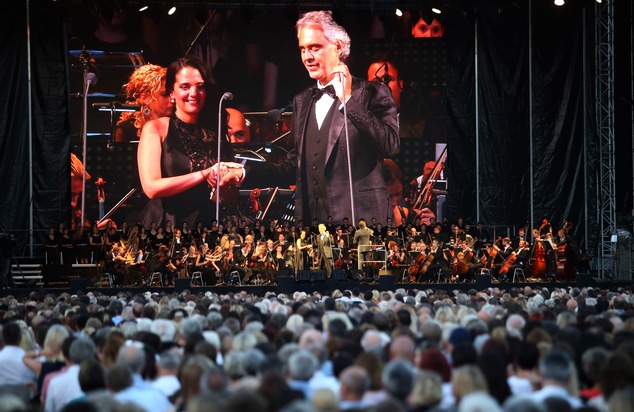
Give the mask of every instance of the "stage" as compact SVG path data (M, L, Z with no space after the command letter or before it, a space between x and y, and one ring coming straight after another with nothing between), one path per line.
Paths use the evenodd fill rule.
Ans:
M478 291L493 288L508 291L514 288L519 289L528 286L534 289L546 287L549 289L575 287L581 288L591 286L597 288L615 290L620 287L630 287L633 283L628 280L620 280L598 279L595 273L578 274L573 281L552 281L529 279L525 281L498 281L487 274L477 275L474 281L461 283L449 282L435 282L413 283L406 276L386 273L369 277L363 277L361 272L348 272L341 270L335 270L329 279L324 271L313 271L307 270L294 274L284 270L278 273L275 284L269 285L257 284L243 284L239 278L231 278L229 284L209 285L202 285L199 279L177 278L173 287L164 287L157 281L149 282L149 276L143 285L133 286L111 287L107 275L97 272L93 266L72 269L69 276L61 276L44 267L40 274L29 273L28 275L13 273L14 286L1 291L0 296L14 296L27 295L32 292L43 294L51 293L58 295L65 292L73 294L91 292L109 296L123 293L132 295L148 291L164 294L181 293L187 290L194 294L210 291L220 294L243 291L263 297L267 291L291 295L296 291L309 293L318 292L322 294L329 294L336 290L342 291L357 288L362 292L367 290L394 291L401 288L407 290L428 290L467 291L474 289Z

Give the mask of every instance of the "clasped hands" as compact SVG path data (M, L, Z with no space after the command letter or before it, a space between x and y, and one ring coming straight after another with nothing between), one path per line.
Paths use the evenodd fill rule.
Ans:
M244 176L244 167L242 164L233 162L222 162L216 164L210 168L212 170L207 177L207 181L210 186L215 188L218 184L218 177L220 177L220 187L238 185L242 180Z

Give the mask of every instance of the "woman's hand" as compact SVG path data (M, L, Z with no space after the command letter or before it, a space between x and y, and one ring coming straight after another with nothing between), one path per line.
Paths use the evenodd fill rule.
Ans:
M212 187L216 187L218 182L218 175L220 175L220 187L227 186L238 185L244 177L244 168L242 164L231 162L222 162L217 164L206 170L210 170L207 180Z

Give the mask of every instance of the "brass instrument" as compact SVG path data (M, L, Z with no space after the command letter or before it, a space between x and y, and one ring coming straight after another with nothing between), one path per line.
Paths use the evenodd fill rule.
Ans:
M425 185L418 195L413 205L413 209L420 210L430 205L432 200L433 190L432 190L434 185L438 179L444 167L446 161L447 153L447 147L446 145L441 154L437 160L433 170L428 179Z

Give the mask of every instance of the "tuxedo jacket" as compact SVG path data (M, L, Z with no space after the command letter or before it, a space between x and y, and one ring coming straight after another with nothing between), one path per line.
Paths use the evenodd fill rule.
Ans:
M389 88L383 84L353 78L351 96L346 103L355 213L355 219L376 217L381 218L387 215L388 198L383 175L383 159L397 154L400 148L400 141L397 119L397 110ZM292 148L285 163L277 164L262 163L248 167L243 186L259 187L296 185L296 218L301 219L305 218L304 207L308 207L308 201L304 200L304 185L308 183L302 181L302 167L305 134L310 111L314 109L312 93L316 86L308 89L295 96L293 104L292 135ZM329 132L324 165L328 210L334 221L342 221L344 217L352 218L352 211L348 175L347 157L343 109L337 99L337 105ZM319 217L324 211L306 211L312 218Z

